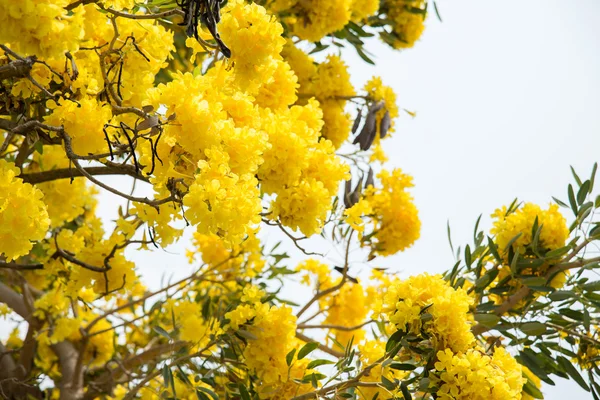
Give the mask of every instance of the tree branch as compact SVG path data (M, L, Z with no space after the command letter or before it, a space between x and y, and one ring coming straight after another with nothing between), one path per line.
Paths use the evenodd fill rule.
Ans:
M12 78L20 78L27 77L31 71L32 67L36 60L35 56L31 56L26 58L12 61L8 64L0 67L0 80Z
M38 270L43 269L43 264L19 264L14 262L10 262L0 261L0 268L10 269L15 270Z
M84 173L77 169L73 168L62 168L53 170L38 172L23 174L19 176L25 183L37 184L45 182L76 177L85 177ZM136 173L132 166L131 170L127 164L122 166L103 166L87 167L83 168L88 174L93 176L114 175L127 175L148 182L150 181L145 177Z
M28 320L30 316L30 313L28 309L22 296L6 285L0 281L0 302L5 304L19 315L26 320Z

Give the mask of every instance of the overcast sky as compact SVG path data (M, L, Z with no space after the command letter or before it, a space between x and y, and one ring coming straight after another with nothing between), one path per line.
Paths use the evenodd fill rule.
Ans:
M430 14L425 34L415 48L402 52L394 52L375 41L370 46L376 57L377 67L368 66L349 50L345 55L357 88L373 75L378 75L396 91L401 107L418 112L414 120L404 113L397 123L397 132L386 143L391 167L400 167L415 178L414 194L422 222L421 238L410 250L376 263L394 269L404 276L426 272L442 272L452 266L453 258L447 242L446 221L450 220L455 246L471 240L474 224L479 214L484 214L482 225L487 229L490 224L489 216L496 208L509 203L515 198L547 205L551 195L566 199L566 186L571 178L568 165L573 165L583 176L590 173L593 162L600 160L600 38L600 0L543 0L513 1L439 0L443 24ZM182 276L191 270L185 259L186 241L166 251L128 255L138 263L139 270L150 287L157 287L163 275ZM574 399L591 398L575 384L556 379L557 387L543 386L546 399L557 400L569 396ZM102 190L99 210L107 222L116 216L114 205L120 201ZM284 240L276 231L265 232L269 241ZM106 183L117 184L126 182L127 178L105 178ZM302 298L306 295L292 291L288 298ZM299 255L288 243L285 247L299 260ZM332 250L327 257L334 261L340 257Z

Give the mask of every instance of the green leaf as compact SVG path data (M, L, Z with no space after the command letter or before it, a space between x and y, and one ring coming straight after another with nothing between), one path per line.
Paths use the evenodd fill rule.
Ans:
M434 10L439 21L442 22L443 22L441 16L441 15L438 9L437 2L435 1L433 1Z
M592 281L594 282L587 283L582 286L583 290L588 291L599 291L600 289L600 281Z
M451 237L451 230L449 222L449 219L447 222L447 235L450 247L453 254L454 254L454 249Z
M171 337L168 332L159 326L154 326L152 329L157 333L162 336L168 339L171 339Z
M508 243L504 249L504 252L507 252L508 250L513 244L515 242L521 237L523 233L521 232L520 232L511 239Z
M544 277L528 277L522 279L522 283L529 287L536 286L543 286L546 282L546 278Z
M465 261L468 268L470 268L470 267L472 263L472 257L471 253L470 246L467 244L465 248Z
M532 336L537 336L541 335L545 333L547 329L545 325L545 324L538 322L529 322L520 325L519 328L524 334Z
M390 365L390 368L403 371L411 371L417 368L417 366L413 364L407 363L392 362Z
M43 144L41 140L38 140L33 146L34 150L40 154L43 154Z
M289 368L290 365L291 366L294 356L296 352L296 351L295 347L294 349L287 353L286 358L286 362Z
M577 197L577 201L579 205L583 204L586 198L589 193L590 186L591 184L589 180L586 180L581 186L578 192Z
M170 386L172 388L174 397L176 397L174 379L172 372L169 366L165 364L164 363L162 372L164 381L164 385L167 389Z
M319 347L319 344L316 342L309 342L311 343L307 343L299 350L297 359L300 360L304 358L313 351Z
M499 272L498 268L494 268L489 271L481 277L475 282L475 287L479 289L483 289L487 287L497 276Z
M398 330L393 334L391 335L386 344L386 352L390 352L396 345L398 343L399 343L406 334L404 331Z
M199 391L203 392L207 394L214 400L219 400L219 396L216 393L209 389L204 387L199 386L195 389L198 391Z
M246 387L241 383L238 384L238 389L240 393L242 400L251 400L250 394L249 393Z
M550 251L545 254L545 258L550 259L558 258L561 257L567 253L571 248L571 246L566 246Z
M597 170L598 165L597 162L595 162L593 167L590 180L590 184L589 193L592 193L595 181L595 178Z
M381 376L382 384L385 388L391 391L395 390L396 388L396 384L392 381L388 379L384 376Z
M570 207L567 204L560 200L555 197L552 196L552 198L559 206L567 208Z
M575 215L576 217L577 215L577 210L578 210L573 187L570 183L568 187L568 192L569 202L572 210Z
M489 314L485 313L487 314L474 314L475 321L489 328L491 328L498 324L501 318L494 314Z
M542 392L530 381L528 380L524 386L523 387L523 391L535 399L544 399Z
M201 391L197 389L196 388L196 393L195 391L198 400L210 400L210 398L205 394Z
M323 359L317 359L319 360L314 360L310 362L307 366L307 369L313 369L319 366L324 365L330 364L334 364L334 362L329 360Z
M358 54L363 60L369 64L374 65L375 65L374 61L370 59L368 55L366 53L362 48L362 46L355 46L355 48Z
M412 398L411 394L408 389L406 382L402 382L400 386L400 388L404 397L405 400L412 400Z
M498 262L502 262L502 259L499 254L496 245L488 235L488 246L492 254L496 259Z
M474 230L474 234L473 239L474 237L474 243L477 243L478 230L479 226L482 216L482 214L481 213L477 219Z
M250 332L246 330L241 329L237 331L237 333L238 335L246 339L253 340L257 340L258 338L257 336Z
M578 186L581 186L582 184L582 182L580 178L572 166L570 166L571 171L576 182L577 182Z
M560 313L565 316L576 321L583 322L584 316L582 315L584 314L579 311L574 310L567 308L563 308L559 310Z
M519 272L517 266L517 265L519 258L519 250L517 249L512 259L510 267L511 267L511 272L513 276L517 274Z
M554 301L560 301L576 297L575 293L571 291L556 291L548 295L548 299L549 298Z
M567 373L572 378L585 390L589 392L590 388L589 387L583 378L577 370L572 364L569 360L562 356L557 356L557 360L559 364Z
M537 358L535 353L532 351L522 350L519 356L521 364L527 367L534 374L541 379L547 382L549 378L545 371L541 368L540 362Z

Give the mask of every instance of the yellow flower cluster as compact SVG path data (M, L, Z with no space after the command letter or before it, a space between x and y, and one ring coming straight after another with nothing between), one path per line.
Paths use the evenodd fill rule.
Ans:
M473 345L474 339L469 318L469 308L474 300L462 289L454 289L439 275L422 274L403 280L398 280L389 287L381 300L376 304L375 311L383 315L400 330L418 335L423 330L431 336L433 348L444 349L448 348L455 352L467 351ZM425 313L430 314L431 318L422 318Z
M351 83L347 67L340 57L333 55L329 55L325 62L318 64L306 53L295 46L292 42L288 41L282 52L284 58L298 77L298 91L301 101L314 96L320 103L323 114L324 126L321 135L332 142L337 149L347 139L350 132L352 123L350 115L344 110L348 98L355 95L355 91Z
M75 178L72 182L68 179L57 180L38 184L37 187L44 193L44 201L46 204L52 227L59 227L68 222L83 214L86 209L92 209L96 202L94 198L95 191L89 188L86 182L85 178ZM36 153L34 159L40 171L48 171L60 168L69 168L69 162L61 146L44 146L42 155ZM28 171L36 170L32 168Z
M319 134L323 125L322 114L317 101L311 99L306 106L293 106L285 113L266 113L262 118L264 130L268 133L271 146L264 154L264 163L258 171L264 193L277 194L277 198L271 204L272 217L281 219L283 224L308 236L320 232L331 206L331 198L337 194L339 182L348 178L349 167L335 155L335 149L329 141L319 141Z
M363 365L363 368L379 361L385 354L385 342L374 340L369 340L358 346L360 354L360 359ZM407 373L389 368L389 364L385 366L380 362L373 368L361 380L361 382L371 382L376 383L382 381L382 376L392 381L395 379L403 379ZM399 394L399 390L391 392L380 385L377 387L357 387L358 399L370 400L377 398L383 399L390 398L396 394Z
M298 36L302 39L315 42L321 40L324 36L342 29L351 21L360 21L376 13L379 7L379 1L375 0L311 0L307 1L289 0L273 0L267 2L269 7L273 12L282 13L282 19L286 25L290 27L293 34Z
M260 213L262 209L259 197L258 182L254 176L247 174L240 176L233 174L228 164L229 160L228 154L216 148L206 150L208 161L203 160L198 163L199 171L184 200L184 205L188 207L186 215L190 222L197 226L198 232L205 234L215 233L225 238L228 242L239 243L246 234L250 226L260 223Z
M525 255L526 251L525 247L531 244L533 240L532 231L534 225L537 217L537 223L541 230L539 238L539 247L548 250L554 250L563 247L569 235L569 230L564 216L560 213L556 204L551 204L547 210L543 210L538 205L531 203L525 203L525 204L509 214L506 206L495 211L491 216L495 219L490 233L495 236L495 243L497 244L499 252L503 253L511 240L520 235L512 244L514 250L519 250L520 254Z
M202 261L207 264L209 269L213 269L222 276L227 278L234 279L243 276L252 278L263 269L265 262L261 254L261 243L257 236L255 231L251 231L245 239L239 245L235 245L230 248L227 247L225 241L214 234L208 235L198 233L194 233L193 244L196 249L201 255ZM196 251L189 250L188 257L191 263L195 259Z
M52 110L52 114L45 118L45 122L50 125L59 126L63 126L66 133L72 138L73 151L79 155L84 155L98 153L107 153L108 149L103 132L104 125L110 122L112 115L110 107L92 98L84 98L77 103L69 100L62 100L61 104L56 104L53 100L47 101L47 107Z
M250 296L249 300L254 300L254 302L239 305L236 309L226 314L225 318L229 320L229 327L236 332L241 326L257 338L249 340L243 352L244 362L251 372L259 378L263 391L267 388L274 392L288 381L288 366L286 362L286 356L295 346L296 317L292 313L292 309L286 306L279 307L271 306L256 301L257 296Z
M362 233L364 228L362 217L368 217L373 225L372 235L362 235L362 243L370 245L373 253L385 256L394 254L409 247L419 238L421 223L418 216L418 211L413 202L413 197L405 190L413 186L412 177L403 173L400 169L395 169L391 172L384 170L378 174L381 184L381 189L370 186L363 192L363 196L358 203L345 211L346 221L356 230Z
M424 29L424 24L426 13L427 2L424 0L384 0L384 6L387 11L387 18L390 22L394 36L392 46L397 49L404 48L412 48L419 39Z
M27 183L23 183L21 179L17 178L21 171L13 164L0 158L0 253L10 261L27 254L33 247L32 241L39 241L44 238L50 225L50 221L46 206L42 200L43 194L40 190Z
M79 42L84 36L84 16L85 12L82 6L78 7L70 12L63 8L71 2L67 0L24 0L20 1L0 0L0 43L10 43L13 50L23 55L35 55L42 58L57 58L64 59L64 54L68 51L73 52L79 49Z
M522 388L525 382L520 365L504 348L497 348L491 356L477 349L472 349L465 352L454 352L448 348L437 353L438 361L434 364L437 374L432 376L432 382L438 386L437 398L444 400L494 400L521 399Z
M166 308L172 310L175 320L179 327L179 339L191 342L203 347L207 345L210 339L210 334L217 333L210 327L218 325L211 324L202 318L202 303L185 300L179 301L170 301Z
M339 148L348 137L350 132L352 123L350 115L345 112L345 106L348 98L355 95L355 91L350 81L350 76L346 65L339 56L330 55L325 62L318 65L315 76L311 83L312 85L306 88L300 88L310 90L321 103L322 107L324 123L325 123L322 135L333 143L336 148Z
M47 326L51 329L43 329L37 338L38 346L38 356L35 360L36 365L46 373L52 373L56 368L57 356L51 348L51 345L67 340L74 342L79 342L82 338L80 327L85 326L99 316L88 310L81 309L78 314L77 318L62 316L57 318L51 323L47 320ZM90 329L88 342L83 355L84 362L90 367L99 367L105 365L106 362L112 358L115 350L114 344L115 340L115 332L111 330L112 326L106 319L101 319ZM48 299L42 297L35 302L36 308L43 308Z
M381 120L386 113L389 113L389 117L391 118L391 124L387 134L394 132L394 121L399 115L399 110L397 104L397 98L395 93L391 87L383 85L382 81L380 77L374 77L366 83L363 89L367 92L367 96L375 102L384 102L384 107L377 112L377 137L380 137L380 125Z
M179 74L170 82L148 92L148 101L156 110L162 105L166 107L166 115L174 119L174 123L166 125L160 142L156 149L163 163L155 165L153 183L157 189L164 188L170 178L184 179L190 189L184 200L186 215L202 234L214 234L226 238L229 246L239 243L260 220L261 205L258 184L263 193L273 195L270 218L279 218L285 225L309 235L319 232L325 220L340 181L347 177L348 167L339 160L331 143L318 140L324 123L318 101L311 100L305 105L291 106L296 100L296 77L280 54L285 42L281 25L260 6L232 0L223 10L223 17L219 27L223 39L233 51L231 64L220 61L204 75ZM140 161L146 166L150 165L152 153L149 145L142 145Z
M366 321L366 317L370 312L370 307L372 302L367 295L366 291L361 284L357 283L346 282L340 290L331 295L324 296L320 298L318 303L325 316L323 324L328 325L332 325L350 328L358 326ZM341 278L334 280L331 276L332 267L317 260L313 259L308 259L299 264L295 270L305 272L301 281L307 285L311 283L311 276L317 277L314 283L319 291L326 290L340 283ZM353 337L354 344L364 339L365 331L361 328L348 331L332 328L329 332L334 335L336 340L345 347Z

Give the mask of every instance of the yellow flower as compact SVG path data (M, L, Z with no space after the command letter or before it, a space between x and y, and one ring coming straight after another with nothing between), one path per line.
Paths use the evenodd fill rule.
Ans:
M85 178L76 178L73 180L65 179L52 181L39 184L38 187L44 194L44 200L47 205L47 209L51 222L52 227L58 227L73 220L84 213L86 209L91 209L95 206L95 202L94 196L96 192L88 187ZM35 153L34 159L37 163L37 167L31 169L35 171L39 170L43 171L47 171L60 168L69 168L69 162L66 157L65 152L61 146L52 146L46 145L43 150L43 154Z
M440 349L450 348L454 351L465 351L471 347L474 341L468 312L473 300L463 289L454 289L439 275L422 274L403 280L398 280L390 285L375 307L376 314L382 314L400 330L419 335L423 328L431 336L434 347ZM431 320L421 318L423 313L431 314Z
M45 236L50 224L47 208L42 200L43 194L40 190L18 178L20 171L14 164L2 159L0 163L0 252L10 261L27 254L33 247L32 242L42 240Z
M70 0L24 0L18 1L2 0L0 4L0 43L11 43L12 49L24 56L35 55L41 58L51 58L64 59L64 54L69 51L74 52L78 50L80 42L84 34L84 10L81 5L70 12L64 9L70 4Z
M564 216L560 213L556 204L551 204L547 210L542 210L539 206L532 203L526 203L508 215L506 206L496 210L492 216L495 220L490 234L495 235L495 243L497 244L499 252L507 256L505 250L509 242L518 235L521 235L511 244L514 250L518 250L523 256L526 252L525 247L531 244L533 240L532 234L532 230L537 218L537 224L541 229L538 246L542 249L554 250L564 246L569 235L569 231Z
M416 41L418 41L424 29L424 24L426 13L427 2L424 0L385 0L383 3L383 9L386 11L388 19L390 20L393 33L393 39L390 44L396 49L413 47Z
M489 356L478 349L470 349L464 352L454 352L450 349L446 349L437 353L438 360L435 364L436 374L431 375L432 383L439 387L437 397L444 400L488 400L521 399L521 393L525 380L522 376L521 366L504 348L496 348L493 355Z
M377 254L385 256L392 255L409 247L419 238L421 223L418 216L418 211L411 196L406 189L412 187L412 177L402 173L401 169L396 169L391 172L383 170L378 176L381 181L381 187L370 186L364 191L362 199L353 207L345 212L346 220L356 230L363 233L364 227L361 221L361 217L368 217L373 225L373 235L362 235L362 245L369 245L372 249L372 254Z
M96 99L88 98L84 98L77 103L73 101L65 100L58 104L51 100L47 102L47 106L52 110L51 114L45 118L45 122L50 125L63 126L67 134L71 137L72 141L73 151L79 155L84 155L109 152L103 131L105 124L110 123L112 114L110 107L106 104L99 103Z

